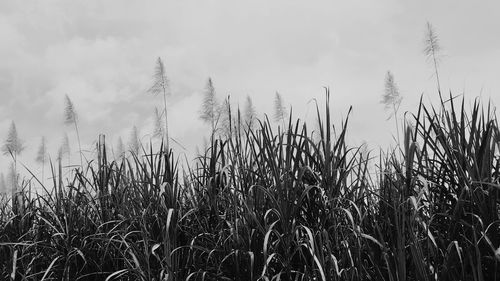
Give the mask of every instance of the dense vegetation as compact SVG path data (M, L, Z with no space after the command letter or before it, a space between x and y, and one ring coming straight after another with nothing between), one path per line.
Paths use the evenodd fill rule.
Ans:
M330 119L328 94L325 106L318 106L318 124L304 124L289 117L286 128L272 126L269 120L260 121L254 126L246 126L240 117L230 121L229 134L224 138L212 138L207 150L190 166L162 146L156 151L150 148L130 157L110 157L102 137L98 145L98 155L95 160L74 170L68 178L63 178L61 159L52 166L53 182L45 184L44 192L35 193L30 189L41 184L35 180L22 182L22 191L4 197L0 214L0 280L11 280L498 280L500 276L499 182L500 176L500 134L496 116L489 106L485 111L478 101L468 111L462 103L450 99L436 108L421 103L415 114L407 118L401 141L394 150L373 159L363 150L346 144L347 120L337 127Z

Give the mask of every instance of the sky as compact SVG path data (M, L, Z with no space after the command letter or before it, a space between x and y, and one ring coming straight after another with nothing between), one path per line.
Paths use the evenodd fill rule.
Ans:
M238 103L242 106L247 95L252 98L259 114L272 114L274 92L279 91L298 119L307 119L314 115L314 99L324 102L324 87L330 87L334 122L339 125L352 105L348 138L353 146L367 143L370 150L390 146L396 130L393 120L386 120L390 114L380 102L384 91L384 81L387 71L391 71L403 97L400 112L415 112L421 95L427 103L437 100L436 85L433 68L423 54L426 23L430 21L438 35L442 49L439 71L443 91L464 95L469 104L477 96L496 105L500 104L500 16L500 2L496 1L298 1L228 1L148 1L96 0L74 1L51 0L39 1L16 1L2 0L0 7L0 140L5 140L11 121L15 122L19 135L26 147L19 160L38 169L33 162L42 136L46 136L50 156L54 158L66 132L69 136L73 153L77 151L74 129L63 124L64 96L69 95L79 116L79 126L83 149L90 149L100 133L106 135L108 143L115 145L120 136L127 144L132 126L136 125L144 142L148 140L153 128L154 108L162 106L162 97L148 94L157 58L162 57L171 88L168 111L170 135L186 148L176 147L179 152L190 155L210 132L198 117L206 81L211 76L219 99L230 95L234 106ZM0 156L0 171L5 171L11 160L9 156Z

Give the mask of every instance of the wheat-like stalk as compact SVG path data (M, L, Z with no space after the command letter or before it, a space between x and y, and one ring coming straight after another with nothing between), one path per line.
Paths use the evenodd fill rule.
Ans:
M45 137L42 137L41 140L35 160L38 163L43 164L45 163L46 153L46 141Z
M44 180L44 166L45 166L47 150L46 145L46 141L45 137L42 137L41 140L38 150L37 155L34 161L40 164L41 164L42 170L42 184Z
M208 78L204 93L202 104L199 112L199 116L201 120L210 125L212 131L212 135L216 132L218 120L220 116L220 106L217 100L215 88L212 79Z
M438 65L440 57L441 47L439 43L439 39L433 27L430 22L427 22L426 29L425 44L424 53L428 60L432 61L434 68L436 79L438 91L442 102L441 93L441 89L438 69Z
M19 137L17 131L14 121L12 121L8 132L7 138L6 138L2 147L2 151L4 155L11 155L15 160L17 157L24 149L25 148L22 141Z
M254 121L256 118L256 110L252 100L250 96L247 95L245 103L244 116L244 120L245 124L251 128L255 127L254 126Z
M159 108L155 108L154 119L154 126L153 137L160 138L160 139L164 137L164 126L163 122L162 115L158 109Z
M128 147L129 145L129 150L133 155L138 156L140 151L140 143L138 130L136 126L133 126L132 130L131 130L129 142Z
M390 115L388 119L394 117L396 124L398 142L399 144L399 127L398 122L397 115L402 99L400 94L399 89L395 82L393 74L389 71L387 71L385 79L385 90L383 95L381 103L385 105L385 109L390 109L394 112Z
M227 137L231 135L232 127L232 123L233 119L231 115L231 111L230 96L228 96L219 106L218 111L217 109L218 115L219 115L221 132L219 134L220 136Z
M170 90L169 81L166 75L165 67L162 58L158 57L153 78L153 84L147 92L157 95L162 94L164 103L164 113L163 111L165 122L165 128L164 132L166 140L167 151L170 149L169 142L168 119L167 96L170 95Z
M78 125L78 118L75 107L73 103L67 94L66 93L65 98L64 123L67 125L73 125L75 128L75 130L77 137L79 149L80 164L82 169L83 169L83 159L82 152L81 143Z
M274 118L275 122L282 122L283 124L284 125L286 117L287 117L287 112L286 108L284 104L284 101L280 93L278 92L275 93L274 106Z

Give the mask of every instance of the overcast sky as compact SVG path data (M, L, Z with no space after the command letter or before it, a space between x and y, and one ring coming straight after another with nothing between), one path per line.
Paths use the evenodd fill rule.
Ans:
M465 93L467 101L481 94L486 102L490 97L496 105L500 104L500 2L496 1L255 1L80 1L2 1L0 7L0 135L3 140L13 119L27 148L21 158L26 164L33 161L41 136L46 136L52 157L56 154L65 131L69 134L73 149L77 149L73 130L63 125L64 95L69 94L79 115L82 142L86 148L103 132L114 145L119 135L127 143L132 125L139 127L142 137L151 133L154 106L161 106L161 97L152 96L145 91L150 87L156 58L162 57L173 92L169 100L170 135L190 149L203 142L205 127L198 118L202 93L208 77L212 77L219 98L230 95L233 102L242 104L247 94L252 97L259 113L272 112L273 93L280 92L299 118L305 118L313 113L312 98L323 99L325 85L331 88L335 122L339 123L351 104L353 108L349 130L351 143L357 145L366 141L371 149L388 146L395 131L393 121L386 121L388 113L380 102L384 89L384 78L388 69L392 72L403 96L402 110L414 111L422 93L426 100L435 100L436 88L432 68L423 55L426 21L432 23L439 37L444 54L439 68L443 90L459 94ZM1 170L11 160L6 156L1 156Z

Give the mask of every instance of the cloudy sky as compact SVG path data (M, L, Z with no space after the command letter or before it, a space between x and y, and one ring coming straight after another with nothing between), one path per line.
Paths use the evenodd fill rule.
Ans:
M50 155L54 156L65 132L69 134L72 144L76 144L74 132L63 124L64 95L69 94L79 115L82 142L86 148L103 132L114 145L120 135L126 143L132 126L136 124L144 141L151 132L154 107L161 106L162 99L148 94L157 57L163 58L173 93L169 98L170 135L192 150L208 132L197 116L206 79L212 77L219 98L230 95L233 102L242 104L247 94L252 97L259 113L272 112L273 93L280 92L299 118L309 118L314 109L310 100L324 97L324 85L331 88L335 120L339 123L351 104L353 108L350 130L351 143L357 145L366 141L372 149L388 146L395 131L392 121L386 121L388 114L380 103L386 71L392 72L403 96L402 110L415 111L421 93L426 101L436 100L436 88L432 68L423 55L426 21L433 23L444 51L440 66L442 88L455 94L465 93L467 101L481 95L485 101L492 99L496 105L500 104L500 16L500 2L496 1L376 1L154 1L91 0L79 1L3 1L0 5L0 136L6 136L11 121L15 121L19 133L27 148L21 158L28 164L34 159L41 136L47 137ZM6 156L1 156L1 170L11 160Z

